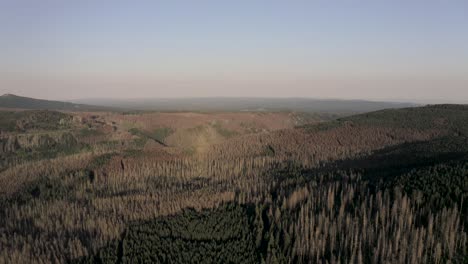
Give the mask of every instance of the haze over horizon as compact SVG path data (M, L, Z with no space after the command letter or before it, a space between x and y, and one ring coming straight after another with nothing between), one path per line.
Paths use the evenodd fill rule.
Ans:
M87 98L156 98L191 97L289 97L328 98L422 102L426 103L447 102L468 103L468 3L464 1L441 2L437 1L389 1L385 2L365 1L358 3L333 3L326 1L283 3L275 1L250 1L246 2L204 1L193 3L178 1L163 2L141 1L137 4L123 1L90 1L70 2L48 1L1 1L0 11L0 94L8 93L52 100L69 100Z

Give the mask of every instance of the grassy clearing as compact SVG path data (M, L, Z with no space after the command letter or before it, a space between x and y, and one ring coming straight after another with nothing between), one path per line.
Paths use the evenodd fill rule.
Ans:
M238 135L238 132L227 129L222 126L220 122L215 122L210 125L215 129L217 133L226 138L230 138L235 136Z
M132 128L128 131L133 135L137 136L141 139L137 142L134 142L139 146L144 146L147 140L151 139L156 141L164 145L165 145L165 139L169 136L174 132L171 128L158 128L151 132L144 131L137 128Z
M101 136L105 134L103 132L96 129L88 128L83 128L79 130L78 135L78 136L83 137L90 137Z
M158 141L165 142L165 139L173 133L174 133L174 130L170 128L165 127L163 128L159 128L153 131L152 135L151 133L152 138L156 139Z

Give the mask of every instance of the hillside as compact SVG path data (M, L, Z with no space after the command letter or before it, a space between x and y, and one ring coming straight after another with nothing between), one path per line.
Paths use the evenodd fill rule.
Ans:
M81 104L76 104L68 102L45 100L19 96L11 94L5 94L0 97L0 108L25 109L48 110L76 111L105 111L118 110L117 108L96 106Z
M430 105L422 107L395 109L389 109L343 118L339 121L346 122L350 122L362 125L381 126L407 128L424 129L442 129L449 130L457 134L467 136L468 134L467 125L468 105L443 104L439 105Z
M335 119L327 115L279 112L189 113L96 113L80 112L63 114L49 111L28 111L21 114L7 114L5 120L12 127L1 136L3 146L0 182L0 262L13 263L35 262L120 263L150 262L161 263L185 263L190 260L236 263L464 263L468 260L468 169L468 116L467 105L434 105L422 107L383 110Z
M73 102L100 105L111 107L128 108L142 110L165 111L256 111L260 112L283 111L289 111L313 113L329 113L342 115L360 113L384 109L393 108L411 107L417 105L410 103L380 102L376 101L352 100L324 99L302 98L263 98L235 97L231 98L227 97L216 97L212 98L151 98L127 100L121 99L88 99L76 100Z

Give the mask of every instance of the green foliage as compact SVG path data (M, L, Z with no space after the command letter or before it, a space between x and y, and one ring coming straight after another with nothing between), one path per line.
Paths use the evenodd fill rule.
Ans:
M214 122L214 123L210 125L215 129L217 133L226 138L230 138L237 135L239 134L235 131L234 131L224 128L220 122Z
M19 193L17 195L15 201L20 204L24 204L29 201L33 199L52 200L56 200L61 199L67 195L68 189L63 185L59 179L53 179L45 177L31 183Z
M269 145L265 147L264 152L264 156L274 157L273 156L275 155L275 151L273 147L270 145Z
M142 150L138 149L126 149L125 151L124 149L123 155L124 153L124 157L140 157L144 155L144 152Z
M12 164L18 164L45 159L51 159L56 158L62 156L66 156L90 150L88 146L80 144L72 137L64 136L62 140L55 144L48 146L47 145L35 148L21 148L15 152L9 153L0 154L0 171L4 170Z
M132 128L128 130L130 134L131 133L133 135L139 136L143 134L144 133L140 132L142 131L136 128Z
M19 117L21 112L14 112L0 111L0 126L1 130L6 131L15 131L16 129L16 120L20 118Z
M346 170L350 169L359 170L365 179L375 183L382 182L390 182L396 177L404 174L416 169L435 165L451 161L463 160L468 158L468 138L464 137L455 137L444 137L426 141L421 141L401 144L384 148L369 154L325 164L324 166L314 170L327 171L332 171L337 169Z
M392 183L393 186L400 186L406 191L410 193L419 192L423 195L424 201L420 201L427 205L431 205L435 209L440 209L444 207L450 207L456 204L460 205L460 208L463 208L464 213L468 213L468 161L460 161L456 162L449 162L419 169L415 169L394 179Z
M346 124L351 125L382 127L420 129L420 130L429 129L437 129L449 131L456 136L468 136L468 127L466 123L468 119L468 106L464 105L431 105L433 106L393 109L388 109L341 118L328 122L324 122L316 124L301 126L311 133L329 130Z
M88 171L84 170L70 171L68 174L58 178L53 178L46 176L42 176L26 184L21 190L10 197L0 199L0 205L6 206L19 205L24 205L34 200L51 201L55 201L65 199L70 200L74 200L73 191L78 183L88 181ZM66 185L64 182L64 177L69 177L70 179Z
M381 126L397 128L433 129L444 129L449 130L458 135L468 136L468 126L466 125L468 118L468 106L464 105L434 105L432 106L397 109L390 109L373 112L340 119L340 121L350 121L354 123L362 125Z
M152 138L156 139L157 141L164 142L167 137L171 135L174 131L170 128L157 128L152 134Z
M167 137L173 133L173 130L170 128L159 128L155 130L151 133L146 131L143 131L137 128L132 128L128 131L133 135L137 136L141 139L139 141L135 141L136 145L142 147L145 143L146 145L146 141L150 139L155 141L161 144L165 145L164 141Z
M134 145L138 148L143 148L147 142L148 138L142 131L136 128L132 128L128 131L133 135L137 136L139 137L133 140Z
M103 146L114 149L115 148L119 146L122 142L118 140L110 140L108 141L101 141L96 144L96 145L101 146Z
M133 143L135 147L140 149L144 147L146 144L148 140L147 138L135 138L134 140L133 138Z
M33 130L56 130L61 129L70 128L72 123L72 116L68 114L63 113L54 111L44 111L19 111L15 112L5 111L0 111L0 130L12 132L17 131L19 132Z
M103 136L104 134L105 133L101 131L94 128L83 128L78 131L78 136L85 138L88 137L92 137Z
M183 153L190 156L195 154L196 153L196 149L193 147L188 147L183 149Z
M94 158L90 163L88 166L89 169L95 169L100 168L106 165L116 154L117 153L107 153L94 157Z
M164 217L144 223L130 226L119 241L113 242L94 256L78 260L79 263L209 263L258 263L258 256L255 251L254 239L252 235L252 225L247 210L240 206L232 204L228 204L217 209L198 212L191 210L187 210L180 214L174 216Z

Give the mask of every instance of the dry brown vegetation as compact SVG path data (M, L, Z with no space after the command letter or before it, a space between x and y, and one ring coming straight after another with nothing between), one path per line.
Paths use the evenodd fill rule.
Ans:
M432 213L417 199L397 190L387 190L371 193L365 182L352 172L344 173L338 181L332 181L317 175L303 176L300 171L318 169L334 161L370 155L377 150L409 142L424 141L447 135L448 131L440 129L397 128L346 123L315 131L306 128L286 129L295 125L288 113L269 114L245 113L240 114L158 113L134 115L80 113L75 118L74 135L86 148L75 154L48 159L19 163L0 172L0 263L62 263L83 256L92 255L113 240L119 239L129 224L178 213L187 208L204 209L215 208L228 202L262 205L268 220L261 225L270 228L262 259L267 262L332 263L440 263L460 257L460 253L467 250L467 235L463 229L462 216L456 206ZM167 126L176 131L167 138L168 146L162 146L150 137L140 146L137 140L146 134L131 135L128 129L139 128L147 132ZM227 139L215 131L211 122L223 122L222 128L239 132L236 136ZM247 132L242 124L250 122L262 129L278 131L266 133ZM197 145L195 137L185 136L201 128L196 137L208 131L213 134ZM189 154L185 148L203 145L203 151ZM282 170L294 176L276 176ZM183 138L189 138L191 142L181 142Z
M353 175L349 178L345 177L343 182L331 182L320 180L293 193L291 197L285 201L289 209L286 213L293 216L286 217L276 214L273 210L272 217L278 225L283 224L283 236L293 238L291 250L298 263L320 263L326 260L330 263L340 263L344 258L351 263L440 263L450 260L454 261L457 252L467 252L467 233L462 231L461 216L457 208L447 208L438 213L434 214L416 198L412 198L405 195L399 190L371 193L364 184L360 183L359 176Z

